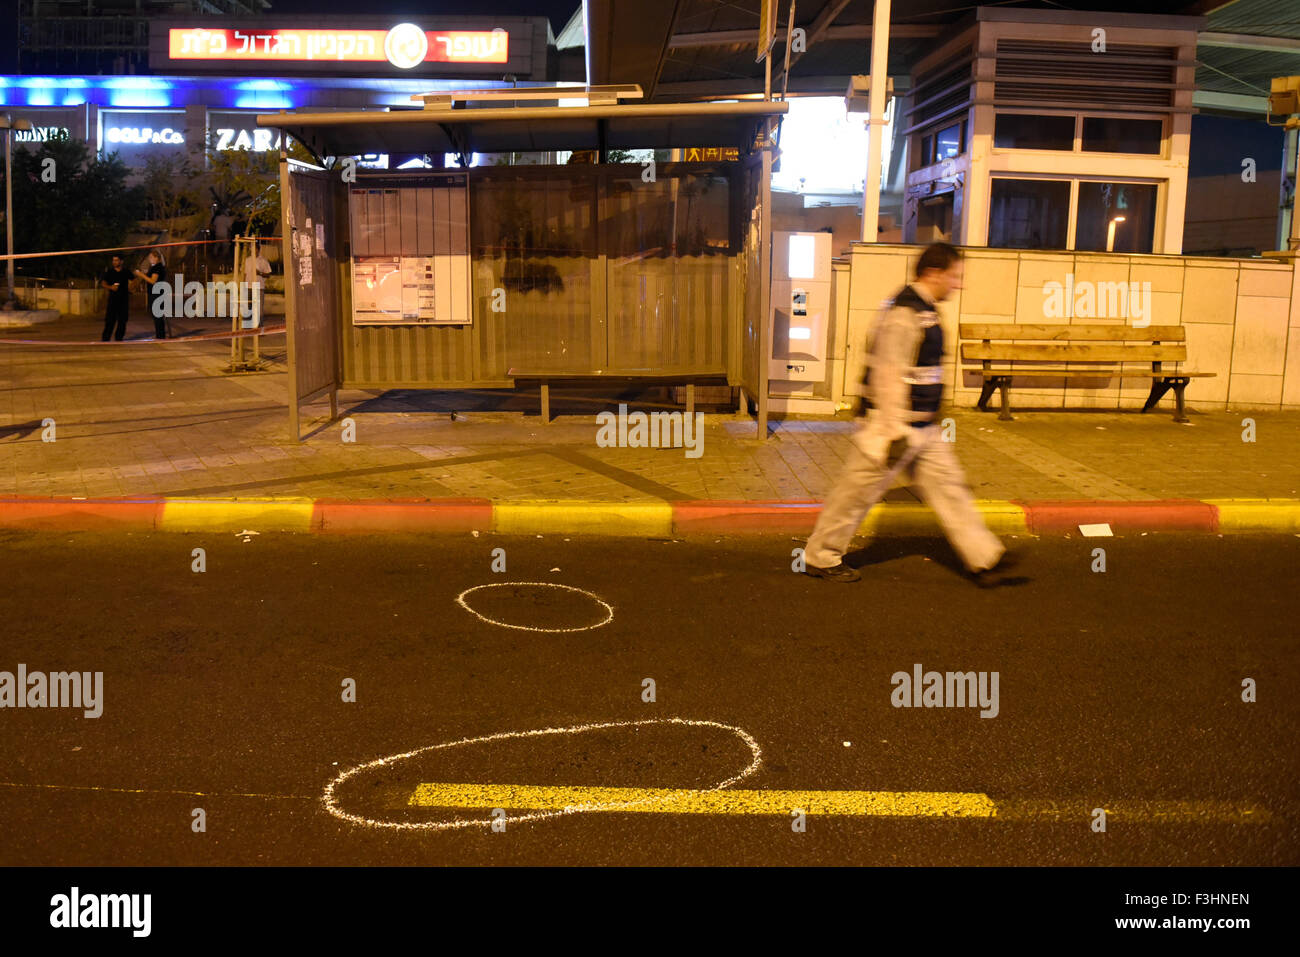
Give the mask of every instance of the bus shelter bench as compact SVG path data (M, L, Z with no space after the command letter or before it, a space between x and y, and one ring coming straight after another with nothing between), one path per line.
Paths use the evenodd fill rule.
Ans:
M587 373L531 371L527 369L510 368L507 373L508 377L514 380L517 387L520 382L538 382L540 389L540 411L543 422L548 424L552 421L550 413L550 384L556 382L573 382L577 383L610 382L626 385L645 383L659 385L685 385L685 410L687 415L695 415L695 387L697 383L716 384L726 376L719 374L699 374L661 373L648 370L611 373L599 372Z
M960 328L962 372L973 372L983 378L978 408L985 412L994 389L1000 390L1001 406L999 420L1012 420L1008 392L1012 378L1113 379L1150 379L1153 385L1141 412L1149 411L1171 388L1175 394L1175 422L1187 422L1184 393L1190 379L1217 375L1211 372L1191 372L1165 368L1165 364L1187 362L1186 333L1182 325L1151 326L1139 328L1122 324L989 324L961 323ZM1132 363L1149 364L1149 368L1133 368ZM980 367L968 367L971 362L980 362Z

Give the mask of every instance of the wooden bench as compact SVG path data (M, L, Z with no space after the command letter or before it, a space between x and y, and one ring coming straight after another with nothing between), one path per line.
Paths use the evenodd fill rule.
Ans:
M579 382L586 383L596 381L626 384L645 383L656 385L686 385L685 409L687 415L693 415L695 410L695 387L697 383L717 384L721 380L725 381L725 375L720 373L700 374L661 373L648 370L635 370L616 373L563 373L532 371L510 368L507 373L508 377L517 381L537 381L540 385L540 403L543 422L549 424L551 420L550 409L550 383L554 381Z
M959 333L962 343L961 362L980 361L980 368L961 367L961 372L974 372L984 377L978 408L984 412L994 389L1000 390L1001 404L1000 419L1011 420L1008 389L1012 378L1116 379L1151 378L1151 391L1141 411L1148 412L1171 387L1175 393L1176 405L1175 422L1187 422L1183 392L1192 377L1213 377L1216 373L1165 370L1162 364L1186 362L1185 328L1179 325L1136 327L1120 324L983 324L961 323ZM1133 369L1133 363L1150 363L1148 369Z

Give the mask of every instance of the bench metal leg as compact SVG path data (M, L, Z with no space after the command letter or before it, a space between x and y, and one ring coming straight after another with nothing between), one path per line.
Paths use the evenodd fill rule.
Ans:
M550 401L549 384L544 382L540 386L540 393L541 415L544 424L550 424L551 420L550 413Z
M987 411L987 404L997 384L996 378L984 378L980 396L976 407L981 411Z
M695 385L689 382L686 386L686 414L693 419L695 408Z
M1176 413L1173 421L1180 423L1185 423L1190 421L1186 414L1184 396L1184 392L1189 380L1186 378L1171 380L1171 384L1175 392L1176 406Z
M1000 390L1001 408L999 415L999 420L1008 421L1014 420L1010 410L1008 388L1009 390L1009 377L1000 377L998 384Z

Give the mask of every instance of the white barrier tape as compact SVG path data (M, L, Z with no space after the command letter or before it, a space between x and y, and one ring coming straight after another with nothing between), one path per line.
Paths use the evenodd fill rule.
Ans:
M0 338L0 344L21 344L71 346L127 345L181 343L241 338L263 335L274 335L283 334L286 330L284 324L257 329L243 330L232 332L206 333L160 340L151 338L113 341L106 342L98 340L80 341L16 339Z
M21 254L0 254L0 261L88 254L125 251L159 249L172 247L224 243L232 243L236 239L226 240L209 240L183 241L168 243L157 243L142 245L73 250L51 251ZM247 237L260 242L279 242L283 237Z

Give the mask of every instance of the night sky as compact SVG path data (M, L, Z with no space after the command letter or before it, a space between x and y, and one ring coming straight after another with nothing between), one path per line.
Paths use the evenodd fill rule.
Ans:
M579 0L477 0L473 2L430 2L426 0L374 0L363 5L367 15L392 13L428 16L438 13L473 15L530 16L544 15L549 18L553 32L558 34L568 20L581 4ZM272 0L272 13L295 14L340 14L357 13L361 8L355 0Z

